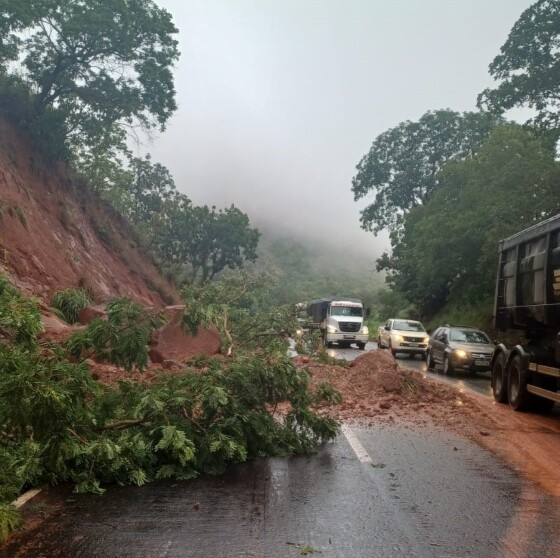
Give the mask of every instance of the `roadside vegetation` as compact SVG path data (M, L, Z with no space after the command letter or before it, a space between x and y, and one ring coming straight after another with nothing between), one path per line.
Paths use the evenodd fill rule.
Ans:
M429 325L435 326L448 321L488 327L491 321L498 241L560 212L560 165L557 151L560 128L558 101L560 78L558 74L560 30L560 5L552 0L539 0L524 12L516 23L499 54L490 65L490 73L498 85L482 92L477 100L481 112L458 113L448 109L427 112L416 122L406 121L379 135L358 165L352 188L356 200L373 195L373 201L361 213L362 228L376 234L383 230L390 231L391 249L377 260L377 270L386 272L390 291L379 293L378 315L381 320L401 316L421 318ZM536 115L523 126L504 119L505 111L518 107L529 107Z
M149 382L136 375L115 385L105 385L93 379L86 361L91 358L129 369L142 370L147 365L147 346L152 332L162 324L162 315L124 298L111 302L106 319L97 319L62 345L38 340L42 328L38 303L21 295L5 277L0 277L0 499L0 534L3 538L20 525L19 514L9 503L26 488L46 483L71 482L77 491L101 493L108 483L141 485L154 479L191 479L202 473L220 474L228 464L271 455L284 456L308 452L337 434L337 421L316 415L315 407L339 401L338 393L326 384L311 391L309 371L296 367L287 355L288 310L264 311L261 302L267 287L266 279L239 275L202 286L187 286L183 293L185 304L184 325L194 332L200 326L216 325L223 335L225 356L192 359L182 372L161 375ZM281 403L288 406L282 417L275 412Z

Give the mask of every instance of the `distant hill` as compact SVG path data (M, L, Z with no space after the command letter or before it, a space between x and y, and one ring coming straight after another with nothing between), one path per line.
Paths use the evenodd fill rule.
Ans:
M256 270L268 272L277 279L277 286L273 294L274 299L270 302L280 304L291 303L328 296L347 296L359 298L368 303L375 298L375 293L384 285L384 275L375 271L374 256L359 256L354 252L346 251L329 246L328 242L323 243L275 235L273 231L264 231L259 246L259 258L254 266Z

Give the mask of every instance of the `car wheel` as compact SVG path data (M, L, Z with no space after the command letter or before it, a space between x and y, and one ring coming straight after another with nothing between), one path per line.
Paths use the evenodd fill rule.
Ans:
M392 348L392 345L391 342L388 348L390 349L392 356L396 358L397 352L397 351Z
M365 350L366 343L362 342L358 342L357 345L358 349L361 350Z
M507 403L508 399L506 365L506 357L505 353L501 352L495 358L492 369L492 390L495 401L501 403Z
M507 390L509 403L511 408L517 411L525 411L530 407L531 399L530 394L527 389L526 376L521 355L515 355L511 361L508 368L507 383Z
M429 351L426 351L425 355L425 359L427 364L427 369L429 370L433 370L435 366L435 363L431 354Z
M446 375L452 375L454 371L449 359L448 354L444 355L443 368L443 374Z
M383 349L383 346L381 342L381 338L379 336L377 339L377 345L378 349Z

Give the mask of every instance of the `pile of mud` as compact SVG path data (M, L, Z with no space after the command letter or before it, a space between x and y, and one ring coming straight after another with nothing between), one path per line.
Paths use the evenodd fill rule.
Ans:
M475 410L475 403L469 398L452 387L433 381L416 371L400 368L388 351L377 351L367 352L345 366L323 363L305 356L294 357L293 361L298 366L307 368L312 374L311 385L316 386L322 382L328 382L341 393L343 400L339 405L319 409L318 413L349 422L353 420L367 422L375 416L376 421L393 421L397 417L405 417L422 423L429 417L442 420L447 423L457 421L462 414Z

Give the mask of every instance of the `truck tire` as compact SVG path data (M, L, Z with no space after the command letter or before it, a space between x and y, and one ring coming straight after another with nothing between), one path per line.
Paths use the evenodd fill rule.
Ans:
M495 359L492 369L492 390L495 401L499 403L507 403L508 399L506 364L506 353L500 352Z
M365 350L366 343L362 342L358 342L356 343L359 350Z
M323 340L324 348L327 349L331 347L331 343L327 340L327 333L326 330L323 336Z
M516 411L525 411L530 408L532 401L531 395L527 389L527 380L521 356L516 354L510 362L507 371L507 390L509 403L510 407Z
M433 370L435 366L435 363L431 354L429 351L426 351L425 355L426 365L428 370Z
M377 342L377 348L379 349L383 349L383 346L381 342L381 339L378 335Z
M443 374L449 376L453 375L454 371L452 366L449 360L449 356L446 354L444 355L443 366Z

